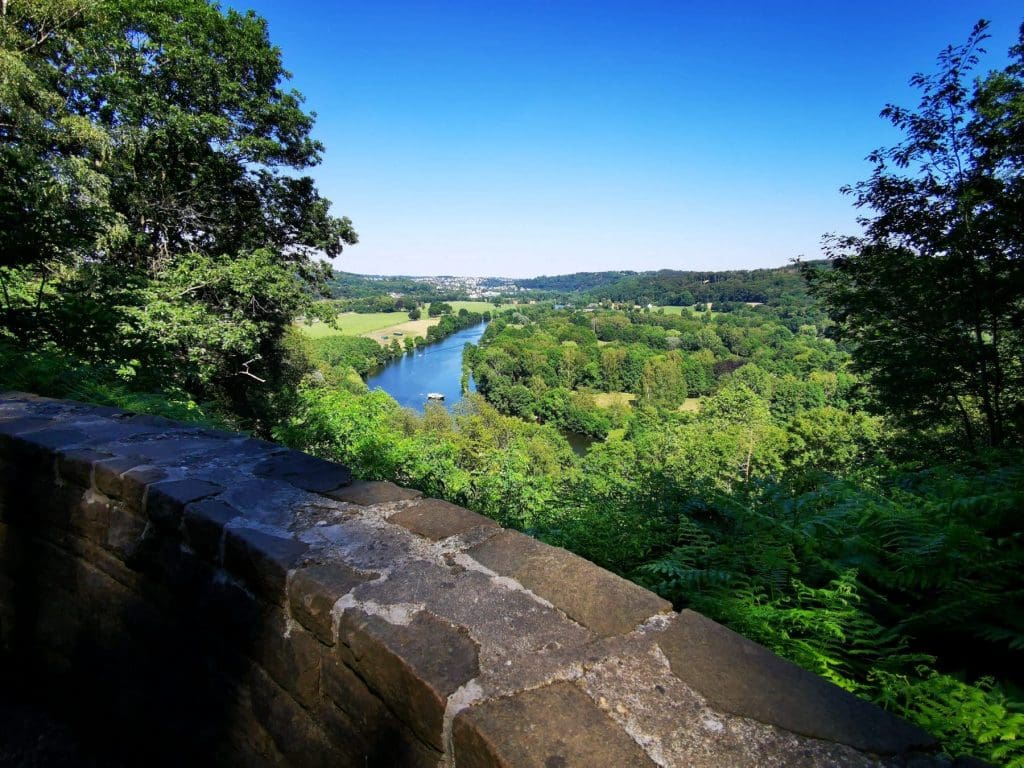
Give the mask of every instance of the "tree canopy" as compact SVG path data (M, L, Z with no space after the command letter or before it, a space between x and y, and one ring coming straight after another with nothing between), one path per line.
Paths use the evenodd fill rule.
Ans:
M968 78L978 64L988 23L979 21L965 44L948 48L939 56L936 74L917 74L910 81L922 92L916 110L890 105L881 112L905 137L899 145L871 152L872 176L846 189L864 213L864 236L832 238L832 270L810 270L813 291L824 300L834 317L839 338L853 342L854 365L869 375L890 415L909 425L945 425L941 438L969 446L1000 446L1024 437L1024 229L1021 217L1024 200L1024 27L1020 43L1010 50L1011 64L972 81Z
M334 256L357 239L350 220L330 215L328 202L301 171L319 162L322 145L312 137L313 117L302 110L302 95L285 87L288 75L263 19L250 12L224 11L208 0L9 0L0 19L0 272L3 283L3 327L6 340L39 348L51 343L80 357L151 381L174 384L199 397L220 400L243 418L257 418L267 391L259 386L281 368L282 338L289 321L322 287L330 272L317 255Z

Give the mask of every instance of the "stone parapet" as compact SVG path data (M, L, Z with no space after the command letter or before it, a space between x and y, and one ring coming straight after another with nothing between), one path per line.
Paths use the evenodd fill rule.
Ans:
M216 763L261 766L405 766L583 768L606 766L939 766L932 737L693 612L674 613L667 601L570 553L506 529L466 509L387 483L354 481L345 467L243 436L82 404L8 392L0 397L0 638L7 668L38 689L53 691L89 735L116 743L119 755L132 764Z

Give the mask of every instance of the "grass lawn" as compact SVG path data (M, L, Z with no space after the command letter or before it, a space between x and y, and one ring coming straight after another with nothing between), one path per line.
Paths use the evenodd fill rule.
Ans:
M663 310L666 315L680 315L685 312L689 314L698 314L694 306L671 306L665 305L663 306L655 306L652 311ZM712 304L712 315L716 317L722 313L715 312Z
M298 322L297 326L301 332L312 338L318 338L337 335L357 336L388 328L408 321L407 312L373 313L363 314L349 312L338 315L338 322L340 327L336 329L317 321L310 325Z
M481 313L485 311L496 311L492 302L484 301L452 301L448 303L452 306L453 312L457 314L460 309L464 308L470 312L477 312Z
M393 325L362 334L362 335L373 339L382 345L389 345L392 338L398 338L399 342L404 344L404 338L414 338L418 336L426 337L428 328L441 322L439 317L433 318L423 317L416 321L410 321L406 315L404 321ZM396 337L396 332L400 334Z
M700 412L700 398L686 398L683 404L679 406L678 410L686 412Z
M623 392L615 392L611 393L597 393L593 395L595 405L605 408L614 406L615 404L628 405L636 399L636 395L631 393Z
M348 312L338 315L339 328L336 329L316 320L311 326L299 321L296 325L301 332L312 339L338 335L353 336L366 336L384 344L388 344L395 331L401 332L400 342L403 336L426 336L427 328L441 322L439 317L429 318L426 305L422 310L422 318L417 321L409 320L407 312L357 313ZM495 309L491 302L479 301L454 301L449 303L456 314L462 307L472 312L481 312ZM385 341L380 336L389 336Z

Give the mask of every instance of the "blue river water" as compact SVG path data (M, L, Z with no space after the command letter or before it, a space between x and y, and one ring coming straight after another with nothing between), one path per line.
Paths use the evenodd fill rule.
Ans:
M462 352L465 343L478 343L486 328L486 322L457 332L438 343L420 348L413 353L391 361L378 371L367 376L367 384L370 389L381 388L389 394L401 405L422 413L425 409L428 393L438 392L445 396L444 404L450 408L461 400ZM475 392L475 384L470 377L469 390Z
M449 408L461 401L462 353L465 343L477 344L486 329L486 322L458 332L440 342L417 349L413 355L405 355L388 363L378 371L367 376L367 384L370 389L381 388L390 395L401 405L423 413L427 402L427 394L435 392L445 395L444 404ZM583 456L594 442L594 438L566 431L561 432L577 455ZM468 391L476 391L474 381L470 375Z

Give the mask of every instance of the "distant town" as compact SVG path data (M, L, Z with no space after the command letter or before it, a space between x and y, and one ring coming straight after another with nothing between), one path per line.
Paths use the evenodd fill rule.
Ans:
M439 276L403 276L361 275L359 276L372 281L392 281L398 279L405 279L430 286L439 292L464 292L470 300L495 298L500 296L525 290L517 285L515 281L507 278L493 277Z

